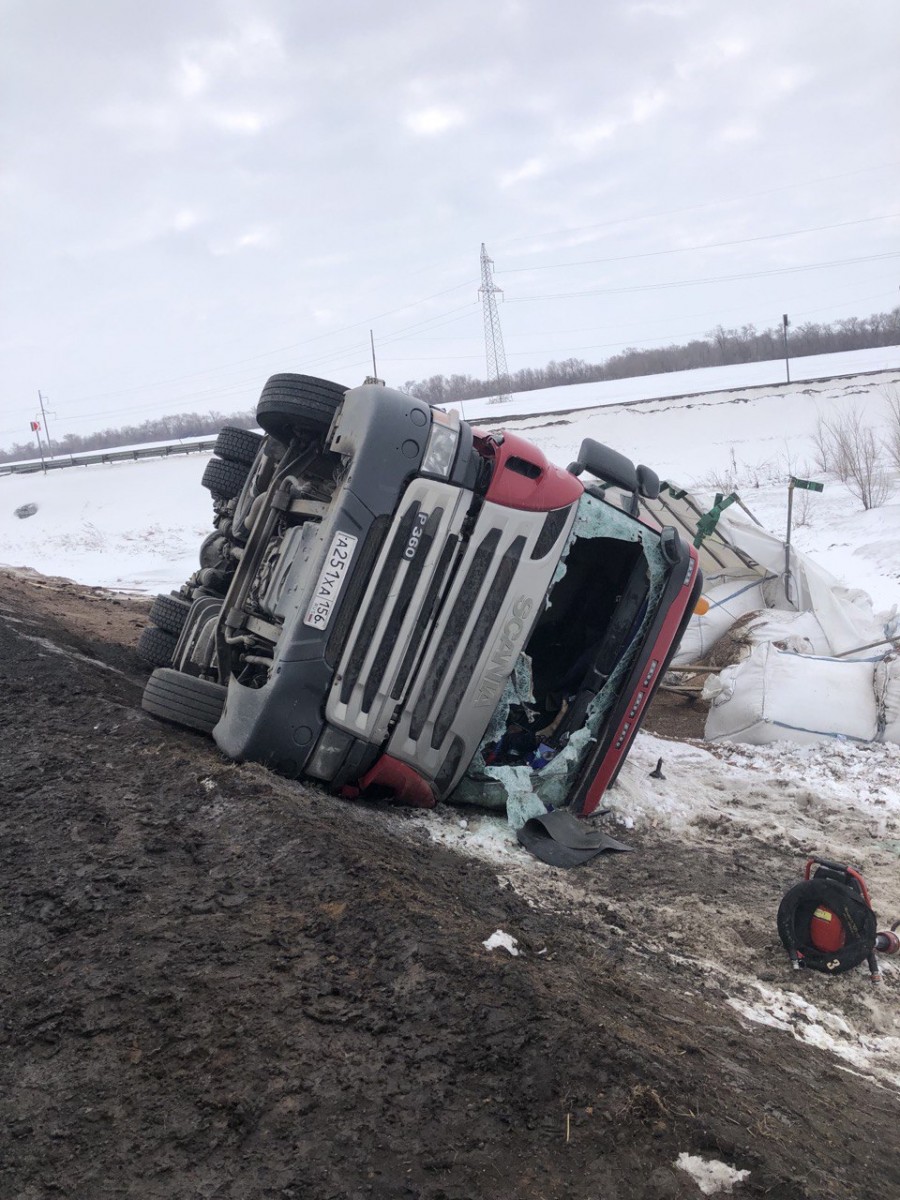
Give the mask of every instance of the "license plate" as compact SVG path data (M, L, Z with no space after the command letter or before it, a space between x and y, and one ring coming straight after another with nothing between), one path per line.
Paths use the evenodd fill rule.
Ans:
M339 531L334 536L303 623L313 628L321 630L326 628L334 610L358 541L356 536Z

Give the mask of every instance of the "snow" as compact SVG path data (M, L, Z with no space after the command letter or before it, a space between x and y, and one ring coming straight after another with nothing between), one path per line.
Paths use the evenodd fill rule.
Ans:
M507 400L499 403L489 398L475 399L463 403L463 416L468 420L487 417L491 420L511 414L541 413L629 403L650 399L724 391L728 389L778 385L786 378L784 360L769 360L763 362L727 365L616 380L576 384L516 393ZM791 361L790 372L793 383L900 368L900 346L891 346L835 354L803 357Z
M877 1080L883 1085L898 1087L896 1064L900 1057L900 1037L864 1033L860 1036L842 1016L808 1002L794 991L774 990L757 983L759 998L754 1002L732 997L727 1002L747 1020L786 1032L800 1042L828 1051L861 1073Z
M732 1194L734 1185L750 1177L750 1170L738 1170L718 1160L704 1159L699 1156L681 1152L674 1165L692 1176L702 1194L708 1196L721 1193Z
M212 510L210 496L198 484L209 455L190 456L68 468L42 474L0 476L0 564L13 567L28 567L47 575L67 577L81 583L134 593L152 594L176 589L196 568L198 545L211 529ZM23 519L14 516L15 507L28 502L37 504L36 515Z
M818 415L862 407L874 422L886 421L885 390L900 389L900 348L793 363L793 374L852 375L814 384L765 386L754 392L727 391L778 377L778 364L759 364L534 393L544 415L508 422L562 465L574 459L584 436L607 442L687 487L736 486L763 526L783 536L788 474L825 479L825 492L795 497L794 544L850 586L867 590L882 613L900 602L900 489L886 506L866 513L845 486L815 470L813 436ZM796 856L797 873L809 852L851 862L865 874L884 922L900 918L900 745L831 739L826 745L803 746L788 742L760 746L679 742L640 733L614 788L606 796L612 822L642 838L673 837L692 845L773 847ZM45 475L0 476L0 563L132 593L151 594L177 588L196 567L199 542L211 530L212 502L199 483L207 455L62 469ZM667 955L722 987L739 1018L789 1034L885 1086L900 1088L900 968L885 959L881 998L860 972L810 985L823 1002L810 1006L784 963L784 983L762 984L724 942L719 954L674 948L650 930L642 951ZM430 814L387 815L401 836L420 836L491 864L500 878L537 906L582 902L569 875L536 862L519 845L504 818L440 807ZM688 398L666 402L656 398L624 407L622 401L660 395L661 388ZM20 520L14 509L29 502L38 504L36 515ZM720 389L708 395L686 396L703 385ZM777 880L772 915L783 887L794 879ZM660 756L665 779L650 778ZM594 407L564 414L577 403ZM491 405L491 422L503 410Z

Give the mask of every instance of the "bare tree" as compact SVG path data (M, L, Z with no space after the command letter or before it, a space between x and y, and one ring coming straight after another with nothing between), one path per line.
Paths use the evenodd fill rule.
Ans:
M834 440L828 425L820 412L817 417L816 425L811 437L815 449L814 464L817 470L823 473L829 473L833 470L844 482L846 477L841 475L834 460Z
M881 448L873 428L864 424L862 415L858 410L842 415L836 415L830 419L820 418L820 428L827 458L832 464L832 468L847 485L849 490L862 504L865 510L880 507L888 498L892 489L892 479L881 458Z
M881 389L889 410L889 418L888 431L884 442L885 448L897 469L900 470L900 390L896 387Z

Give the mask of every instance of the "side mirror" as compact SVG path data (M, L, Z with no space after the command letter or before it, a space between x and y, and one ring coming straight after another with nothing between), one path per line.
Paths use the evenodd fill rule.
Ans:
M577 462L568 469L578 468L572 472L578 474L585 470L607 484L632 492L637 491L639 486L637 472L632 461L616 451L590 438L586 438L582 442Z
M657 473L646 466L640 463L636 470L639 494L643 497L649 500L654 500L658 498L660 490L660 481Z

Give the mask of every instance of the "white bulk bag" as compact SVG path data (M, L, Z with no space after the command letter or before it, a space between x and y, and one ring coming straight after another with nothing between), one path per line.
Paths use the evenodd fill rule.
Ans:
M832 656L832 648L817 616L811 612L796 612L773 608L765 610L743 627L742 636L753 644L770 642L778 643L778 648L799 654L828 657Z
M695 615L690 619L678 651L671 662L673 667L695 663L704 657L739 618L752 611L765 608L766 603L762 593L762 582L757 576L752 579L731 579L704 590L703 595L710 604L709 612L702 615Z
M881 740L900 744L900 658L892 656L876 665L876 691L881 705L884 724Z
M807 657L782 651L769 644L756 645L747 659L722 671L716 680L711 679L703 692L712 702L705 729L707 739L763 744L782 740L808 744L839 736L866 742L877 740L879 726L874 663Z

